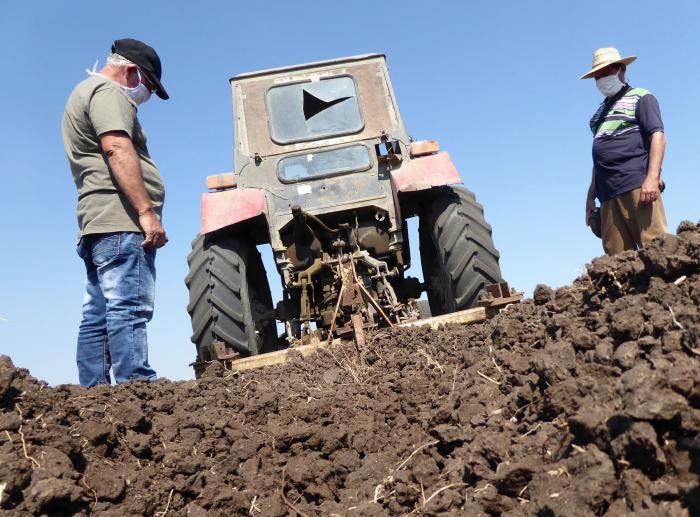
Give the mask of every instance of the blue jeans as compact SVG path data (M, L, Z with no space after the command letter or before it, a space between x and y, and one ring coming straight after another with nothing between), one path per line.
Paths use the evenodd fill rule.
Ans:
M87 270L87 281L77 345L77 361L80 384L86 386L110 383L110 367L117 383L124 383L134 379L156 380L156 373L148 363L146 324L152 317L154 305L155 283L155 251L145 250L141 245L144 238L141 233L123 232L121 233L91 234L82 237L78 244L77 252L84 262Z

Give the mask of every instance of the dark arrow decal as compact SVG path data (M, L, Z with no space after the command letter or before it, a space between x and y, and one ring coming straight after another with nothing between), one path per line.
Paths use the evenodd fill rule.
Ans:
M305 119L307 120L332 106L351 98L350 96L340 98L327 102L311 94L305 90L303 90L303 108Z

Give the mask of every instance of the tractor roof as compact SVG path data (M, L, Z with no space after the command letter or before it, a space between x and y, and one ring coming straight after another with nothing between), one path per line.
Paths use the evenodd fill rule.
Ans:
M370 53L372 54L366 54L328 60L312 62L304 64L281 67L239 74L230 78L230 81L241 79L245 79L258 76L268 75L281 72L285 72L331 65L365 60L378 57L385 58L385 54Z

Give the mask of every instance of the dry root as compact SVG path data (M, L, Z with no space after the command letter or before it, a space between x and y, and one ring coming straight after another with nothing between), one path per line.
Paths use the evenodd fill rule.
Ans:
M435 441L429 442L420 446L417 448L403 461L399 465L396 470L401 470L411 459L411 458L421 450L425 448L436 444L440 442L437 440Z
M167 501L165 509L161 512L158 512L154 515L161 517L165 517L168 513L172 498L174 490L174 488L170 490Z
M42 467L37 460L33 457L29 455L27 451L27 447L23 431L23 424L18 428L18 433L20 436L24 457L32 462L33 470ZM18 404L15 406L20 416L20 419L23 423L23 415L20 407Z
M423 510L428 503L436 496L442 492L451 488L462 486L471 486L467 483L455 483L453 484L447 485L437 490L426 499L423 494L423 500L422 504L404 516L407 517Z

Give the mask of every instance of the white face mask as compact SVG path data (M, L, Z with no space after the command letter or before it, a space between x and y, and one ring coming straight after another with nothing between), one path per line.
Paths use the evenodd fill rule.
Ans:
M137 72L139 79L139 84L135 87L128 87L120 85L125 92L131 99L136 105L140 105L144 103L150 99L151 93L142 82L141 73L137 68Z
M612 97L620 91L624 85L620 80L617 72L614 74L600 78L596 80L596 84L599 90L604 96L608 97Z
M137 68L137 72L139 79L139 84L134 88L119 85L132 100L136 105L140 105L149 100L151 96L151 93L142 82L141 73ZM96 61L92 69L86 69L87 73L92 76L101 76L110 79L96 71L98 61Z

